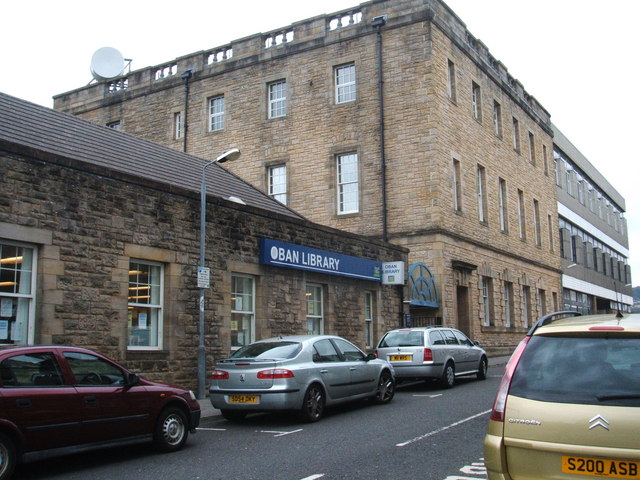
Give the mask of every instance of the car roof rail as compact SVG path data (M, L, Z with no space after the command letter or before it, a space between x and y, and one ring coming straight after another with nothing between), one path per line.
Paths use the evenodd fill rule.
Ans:
M532 326L527 335L531 337L538 328L551 323L556 320L558 320L569 317L581 316L581 313L576 311L560 311L556 312L553 312L542 317Z

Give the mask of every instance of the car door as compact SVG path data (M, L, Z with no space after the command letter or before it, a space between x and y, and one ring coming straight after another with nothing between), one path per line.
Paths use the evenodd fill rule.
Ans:
M480 360L480 351L468 337L462 333L454 329L453 331L460 345L461 353L464 354L464 366L458 371L472 371L477 370Z
M127 372L118 366L98 356L82 352L66 351L63 354L75 379L75 387L78 392L81 403L83 435L93 441L103 441L151 433L154 419L150 414L150 394L143 385L127 386L126 377Z
M332 342L328 339L323 339L314 343L313 361L324 384L326 392L331 399L339 399L350 395L351 381L349 367L340 355Z
M331 339L343 357L350 373L350 395L357 395L374 391L377 385L377 381L378 365L366 361L364 353L354 345L344 339L338 338Z
M446 347L448 352L454 360L455 364L456 374L465 371L466 367L465 367L468 363L468 356L465 348L460 345L453 331L449 329L442 329L441 331L445 337Z
M52 351L43 350L7 356L0 363L2 385L0 392L3 407L0 416L4 419L15 424L23 434L25 442L23 447L26 452L63 447L82 442L81 427L80 400L74 387L66 382L59 364Z

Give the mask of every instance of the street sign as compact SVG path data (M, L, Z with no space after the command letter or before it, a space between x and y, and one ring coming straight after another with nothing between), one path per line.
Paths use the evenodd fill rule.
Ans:
M401 260L396 262L382 262L382 284L395 285L404 285L405 281L405 264Z
M210 268L206 267L199 266L198 269L197 278L198 288L210 288Z

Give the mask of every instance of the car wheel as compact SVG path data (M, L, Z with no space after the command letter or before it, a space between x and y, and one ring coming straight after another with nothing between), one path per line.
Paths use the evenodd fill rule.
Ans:
M6 480L12 476L17 460L15 445L9 437L3 434L0 434L0 480Z
M455 371L454 366L452 362L448 362L445 367L441 379L441 383L443 387L448 388L453 388L455 381Z
M226 419L230 421L240 421L246 418L247 412L242 411L230 410L223 409L221 412L222 416Z
M183 447L187 439L188 435L187 418L185 414L180 408L174 407L167 407L160 415L157 420L154 435L154 442L158 450L165 452L169 452L176 451Z
M302 407L300 411L300 415L303 420L309 422L315 422L321 419L323 414L326 400L324 391L319 384L311 384L305 393Z
M379 378L376 394L374 400L376 404L384 404L389 403L393 399L395 392L395 385L394 380L390 372L385 369L381 374Z
M487 358L483 356L480 361L479 368L478 366L477 379L480 380L485 380L487 377L488 363Z

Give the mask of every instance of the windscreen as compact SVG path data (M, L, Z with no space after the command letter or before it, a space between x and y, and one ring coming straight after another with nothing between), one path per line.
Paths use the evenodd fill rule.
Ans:
M640 406L640 338L605 335L596 337L590 336L533 336L524 352L515 372L509 394L520 397L548 402L624 406Z
M378 348L392 347L415 346L424 346L424 335L422 331L394 331L386 334L380 342Z
M269 359L287 359L295 357L301 349L301 344L298 342L276 341L272 342L260 342L245 346L234 352L230 358L234 358Z

